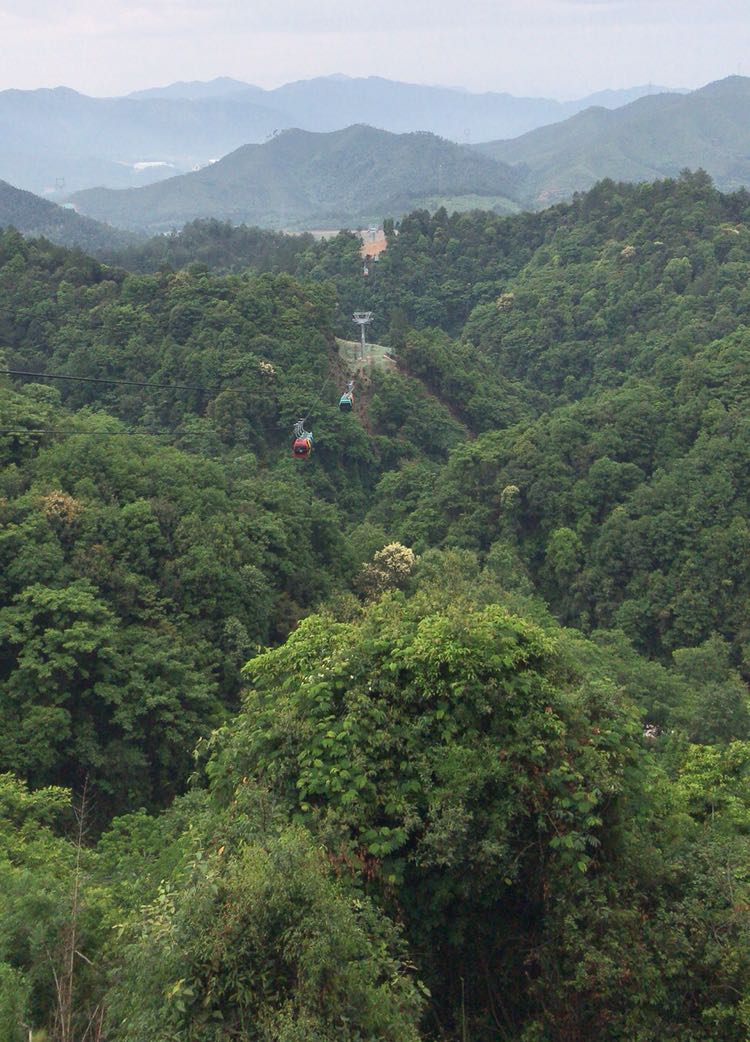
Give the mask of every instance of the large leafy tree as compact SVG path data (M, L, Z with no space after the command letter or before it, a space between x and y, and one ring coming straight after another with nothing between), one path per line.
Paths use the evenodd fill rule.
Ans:
M552 636L496 605L477 610L466 600L448 609L420 596L405 603L398 595L387 597L353 623L340 623L324 616L306 620L283 647L253 661L248 669L251 685L242 714L225 735L208 769L216 793L228 801L249 775L267 785L295 820L306 823L325 843L340 871L375 894L393 913L406 916L407 929L444 1016L452 1016L463 999L480 1018L499 993L512 993L507 1013L513 1023L524 1019L524 959L543 934L549 907L617 856L611 829L628 786L626 779L637 759L631 720L610 689L588 690L567 666Z

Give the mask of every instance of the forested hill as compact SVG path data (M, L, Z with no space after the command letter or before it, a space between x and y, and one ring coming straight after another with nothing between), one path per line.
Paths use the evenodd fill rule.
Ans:
M287 275L211 276L203 270L137 277L10 231L0 238L1 331L5 362L11 369L60 375L63 379L2 390L3 471L8 493L3 598L9 620L18 606L32 628L53 610L64 629L80 612L90 636L99 624L107 651L99 673L90 665L70 663L47 690L31 734L24 722L45 651L28 674L15 658L24 649L6 629L3 681L14 695L2 705L2 733L16 737L0 754L0 770L23 763L36 784L78 784L87 763L103 809L164 802L165 793L183 786L191 747L237 701L240 666L253 647L279 639L361 561L362 550L341 535L347 518L361 521L380 475L405 455L442 459L467 430L414 380L393 373L383 382L368 425L333 408L349 376L336 354L333 333L335 289L329 284L297 282ZM314 426L316 467L300 468L290 457L292 425L303 415ZM134 686L111 703L111 684L127 669L128 649L143 658ZM93 734L84 699L91 680L102 702ZM147 723L136 723L149 690L155 702ZM365 553L383 534L378 528L360 538ZM55 608L45 607L48 588L54 590ZM37 756L41 735L46 735L44 757ZM93 377L91 384L63 377Z
M404 369L421 380L472 432L487 434L465 451L487 461L478 468L478 487L469 492L467 460L459 453L456 474L459 490L445 492L455 507L435 510L434 469L410 463L387 506L374 508L378 523L401 516L397 533L409 544L459 538L482 550L498 522L497 481L523 489L514 509L524 511L520 530L526 563L557 610L573 623L620 625L649 653L666 653L674 644L721 633L740 651L744 631L733 585L725 592L719 572L711 586L708 563L687 574L678 553L699 553L700 535L673 536L666 560L658 554L615 567L601 548L613 525L626 526L625 502L637 528L647 524L640 512L653 511L653 525L666 524L652 481L679 482L681 498L700 494L707 464L700 464L696 486L683 475L702 440L695 400L675 397L718 350L736 351L735 340L747 320L748 194L723 195L701 173L653 185L633 186L604 183L572 202L543 212L502 218L487 214L412 213L390 232L389 247L369 276L363 276L356 236L342 235L323 244L290 241L296 252L272 254L273 237L256 239L217 224L192 228L197 251L226 241L245 248L245 263L289 267L298 277L334 281L341 304L334 326L341 336L351 329L351 312L359 306L374 310L373 338L392 342ZM547 562L548 543L559 529L568 530L581 572L576 595L567 580L555 580ZM545 447L539 459L514 456L519 425ZM743 515L744 500L731 495L716 518L717 531ZM588 468L612 470L598 492L587 491ZM607 506L583 504L611 482ZM563 431L576 431L570 460L565 453ZM530 481L528 493L512 474L516 464ZM413 504L423 481L425 490L424 514ZM612 415L613 431L602 434L602 412ZM557 459L551 487L543 470ZM660 590L658 601L642 592L654 586ZM737 488L737 475L725 474L730 488ZM715 407L724 391L707 398ZM485 489L481 484L491 471L495 476Z
M651 185L602 184L568 204L518 217L416 212L388 230L389 248L365 278L355 236L294 243L209 223L166 242L169 257L202 253L180 270L132 273L8 231L0 237L0 336L8 367L123 383L1 379L0 410L0 1036L26 1042L28 1030L118 1042L310 1042L616 1042L670 1038L694 1042L746 1042L750 999L750 723L747 606L750 563L750 194L723 195L699 172ZM398 369L358 376L352 414L336 408L348 375L334 345L354 303L374 310ZM290 424L303 415L315 434L311 459L290 458Z
M641 98L614 111L595 106L555 125L540 128L512 140L497 141L475 146L481 153L520 167L524 173L523 201L540 207L588 188L601 178L632 181L649 181L678 174L682 168L705 168L724 191L750 185L750 78L732 76L685 95L667 93Z
M747 161L750 102L750 79L733 76L687 94L667 93L646 96L616 109L593 105L569 119L536 129L519 137L465 148L425 133L393 134L361 124L328 133L288 130L261 144L247 144L207 167L136 189L94 188L70 196L85 214L124 228L164 232L200 217L289 229L359 226L423 207L435 210L442 204L451 210L478 207L505 213L517 211L521 205L538 208L589 188L600 178L634 181L650 181L677 174L684 168L705 168L725 191L750 183L750 166ZM325 88L337 92L336 83Z
M750 257L750 195L722 196L699 174L678 181L638 187L604 184L561 211L529 261L502 281L502 292L473 308L460 339L464 356L480 358L548 403L536 422L486 434L465 450L458 450L436 485L432 470L409 469L378 517L403 516L397 533L412 544L429 532L428 542L447 540L477 549L487 546L498 526L511 525L533 576L560 617L574 625L622 629L645 652L662 656L718 635L731 643L738 664L745 656L744 598L750 583L743 552L748 508L745 373L750 303L746 279ZM470 409L475 390L453 361L442 334L405 335L400 356L407 366L444 390L458 408ZM411 498L424 480L424 509L405 506L404 487ZM507 516L501 489L516 486L519 491Z
M505 165L427 133L396 135L361 124L331 134L315 134L298 130L288 130L262 145L247 145L201 170L136 190L91 189L72 196L82 213L120 226L137 229L169 230L201 216L280 228L333 228L379 221L384 214L396 214L443 197L480 197L488 208L514 209L518 176Z
M114 229L43 199L31 193L16 188L0 180L0 228L12 227L28 236L42 236L58 243L96 253L116 250L138 242L139 237L131 233Z

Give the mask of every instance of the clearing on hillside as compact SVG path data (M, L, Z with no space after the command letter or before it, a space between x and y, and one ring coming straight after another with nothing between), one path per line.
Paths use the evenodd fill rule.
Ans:
M360 249L360 254L363 260L370 259L376 259L387 249L388 243L387 238L382 228L370 229L359 233L362 239L362 245Z
M374 369L397 369L397 363L394 357L389 353L389 349L382 345L376 344L366 344L366 351L364 359L360 357L361 346L360 341L353 341L336 338L339 355L346 365L347 369L353 376L362 375L370 375Z

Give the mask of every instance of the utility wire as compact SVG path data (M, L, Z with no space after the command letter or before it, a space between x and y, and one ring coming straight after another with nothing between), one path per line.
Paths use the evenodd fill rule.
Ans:
M214 385L210 387L184 384L167 384L111 378L90 377L61 374L40 373L29 371L6 369L0 369L0 375L43 380L47 379L96 384L132 386L147 388L174 390L191 390L206 393L220 389L221 385ZM0 433L11 434L51 434L101 436L143 436L138 432L99 432L67 431L50 429L42 430L17 430L0 428ZM306 414L300 422L303 426L307 421L313 409L322 399L324 391L335 375L330 372L310 406ZM163 432L143 432L143 434L156 436L163 435L176 436L172 430ZM282 423L270 426L264 425L256 429L264 430L283 429Z
M5 375L24 378L59 380L83 383L132 386L147 388L174 390L192 390L207 393L220 389L224 386L220 384L207 386L173 383L156 383L149 381L140 381L112 378L106 378L35 372L9 369L0 369L0 375ZM334 377L330 372L304 418L308 418L313 407L322 397L324 390Z
M11 428L0 428L0 435L18 436L23 435L47 435L95 437L167 437L175 439L180 438L206 437L211 436L221 438L220 432L212 429L195 431L185 430L159 430L153 431L145 429L138 431L76 430L56 428L27 428L13 427ZM274 424L272 425L252 425L251 434L261 431L273 431L289 429L287 424Z
M76 376L64 374L53 374L5 369L0 369L0 375L7 375L25 378L60 380L85 383L134 386L148 388L176 390L194 390L206 393L219 389L221 385L215 385L211 387L204 387L199 385L154 383L149 381L140 381L120 379Z
M306 414L299 422L304 426L308 419L314 408L322 399L323 394L327 386L333 378L333 374L329 372L328 376L324 382L317 396L313 400Z
M180 437L184 435L174 431L114 431L98 430L94 431L57 429L0 428L0 434L12 436L29 435L46 435L100 437ZM193 435L216 434L212 430L203 432L189 432Z

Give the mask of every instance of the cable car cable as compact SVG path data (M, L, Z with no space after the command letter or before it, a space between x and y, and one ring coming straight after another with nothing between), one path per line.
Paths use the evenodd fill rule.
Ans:
M216 431L190 432L180 432L164 430L160 431L137 431L73 430L46 428L42 429L17 428L0 428L0 435L42 435L47 434L51 435L68 436L107 437L113 436L136 437L182 437L186 436L217 435Z
M308 419L314 408L322 399L324 391L333 378L333 373L330 373L324 382L317 396L313 400L306 414L301 418L300 422L304 425Z
M147 388L185 390L194 390L206 393L210 391L219 389L223 385L214 385L210 387L205 387L197 385L181 384L165 384L113 378L86 377L63 374L35 373L36 372L5 369L0 369L0 375L7 375L25 378L60 380L76 382L100 384L134 386Z
M153 431L147 430L129 431L85 430L69 430L58 428L32 428L9 427L0 429L0 435L46 435L102 437L118 436L127 437L158 437L183 438L212 436L221 439L221 433L213 429L199 431L159 430ZM278 424L259 426L255 427L251 433L262 431L274 431L287 429L288 424Z
M26 370L0 369L0 375L39 380L60 380L72 382L116 386L127 386L171 390L190 390L205 393L221 389L223 385L219 384L206 387L199 385L155 383L151 381L140 381L116 378L91 377L57 373L40 373ZM154 432L148 431L137 432L127 431L70 431L59 429L28 429L0 428L0 433L12 436L33 435L85 436L94 437L124 436L143 437L178 437L202 435L220 436L217 431L191 432L159 431ZM329 373L309 407L307 412L294 426L302 430L314 408L321 400L328 385L335 376L329 369ZM256 431L266 431L282 429L285 425L280 424L254 426Z

